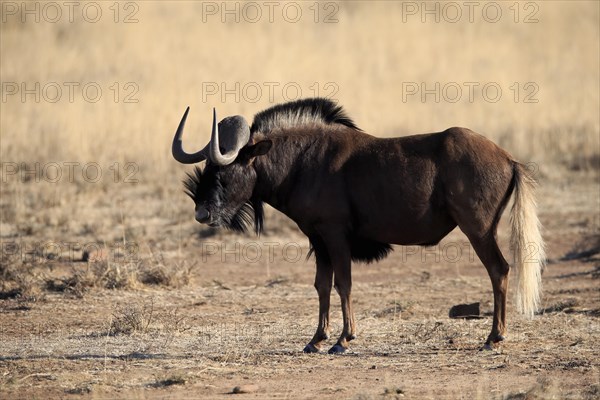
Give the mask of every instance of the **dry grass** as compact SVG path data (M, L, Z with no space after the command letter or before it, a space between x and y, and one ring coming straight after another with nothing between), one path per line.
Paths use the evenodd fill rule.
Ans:
M143 306L133 305L129 305L124 307L113 314L109 334L113 335L141 333L147 333L149 329L150 325L153 321L154 307L154 302L153 300L148 304L144 304Z
M108 334L112 336L157 333L164 334L166 339L164 345L168 345L173 340L173 336L188 331L190 327L185 316L181 314L178 310L164 311L160 311L156 310L154 298L142 304L130 304L117 308L111 317Z
M421 23L418 17L401 22L401 2L341 2L337 24L314 24L308 2L302 3L306 17L300 23L221 23L218 16L201 23L201 2L141 2L138 24L113 24L108 3L101 2L105 17L99 22L21 23L13 19L0 24L1 82L45 83L56 82L99 83L104 96L95 104L83 100L78 90L72 103L65 92L57 104L9 95L0 110L0 157L1 161L0 234L2 249L0 261L0 397L60 397L90 393L100 398L157 396L226 398L236 384L259 383L258 397L437 398L451 397L517 399L598 397L597 371L598 303L598 172L600 168L599 7L598 2L539 2L539 24L511 23L510 2L502 3L506 17L499 23ZM292 263L264 256L256 263L208 254L201 247L206 243L229 247L256 242L297 243L306 251L307 241L287 218L268 208L265 235L259 239L199 228L180 184L186 168L174 162L168 153L172 134L186 104L192 107L186 135L186 150L202 147L208 139L210 108L216 105L220 116L241 114L247 117L285 98L279 89L270 100L266 88L258 102L213 96L203 101L202 86L209 82L225 83L228 88L253 82L299 83L305 98L314 94L310 87L316 82L323 96L328 81L340 88L335 97L366 132L383 137L441 130L451 126L466 126L487 136L523 162L531 161L540 184L540 214L551 261L544 274L544 312L528 323L511 314L508 347L488 355L476 351L489 332L492 289L479 261L454 263L424 263L416 256L403 259L401 247L383 263L353 269L359 337L349 357L305 356L299 352L314 330L317 302L312 285L313 261ZM402 98L402 85L406 83L498 82L504 95L497 103L463 97L458 103ZM450 304L481 302L483 319L468 321L447 320ZM510 88L513 82L538 84L537 103L514 102ZM114 102L110 85L138 84L138 103ZM97 162L103 176L96 181L83 177L83 167ZM48 163L58 163L63 176L55 183ZM332 301L334 331L340 331L337 301ZM65 162L79 162L70 180ZM507 228L502 223L499 235L506 249ZM458 231L446 240L467 241ZM77 243L74 254L63 243Z
M43 298L43 292L39 284L39 276L36 272L33 265L22 261L20 255L9 252L4 248L0 258L0 299L8 299L15 298L24 302L34 302Z
M85 267L71 267L71 272L66 276L58 278L46 278L46 290L69 293L82 298L90 289L135 289L140 288L144 285L159 286L174 288L183 287L189 283L192 269L188 267L179 268L167 267L163 264L141 263L127 263L123 264L106 261L86 263Z
M21 101L20 96L9 96L2 109L2 160L28 163L58 161L99 162L107 175L110 164L132 161L140 165L136 177L145 182L164 182L181 170L167 155L171 135L186 104L193 106L187 139L190 148L202 146L208 135L210 106L218 106L221 116L238 113L247 117L284 98L282 90L275 90L272 102L266 90L256 103L215 95L202 102L202 83L226 82L229 88L251 82L299 83L306 98L314 93L309 87L317 81L323 95L326 82L333 82L340 88L335 96L366 131L381 137L439 130L455 125L468 126L500 143L519 159L541 163L566 162L576 169L597 166L600 125L599 118L598 4L593 2L540 2L539 24L515 24L507 7L503 10L506 17L496 24L485 23L479 17L475 23L421 23L418 15L402 24L400 17L402 3L386 2L340 4L337 24L316 24L308 17L293 25L279 19L276 23L222 24L218 16L199 23L201 3L167 5L156 2L141 2L138 24L116 25L108 17L93 25L81 20L57 23L21 24L10 20L2 25L2 80L6 82L42 82L98 82L105 93L98 103L88 103L79 96L71 103L66 95L57 103ZM407 82L426 83L431 88L435 83L498 82L504 95L498 103L485 102L480 93L472 103L465 94L458 103L423 101L416 95L402 102L402 84ZM138 104L115 103L109 85L134 81L139 87ZM539 86L538 103L515 102L510 87L514 82L534 82ZM23 41L33 46L32 51L21 51ZM121 170L122 178L130 171Z
M138 267L134 264L121 265L104 261L94 263L89 263L83 268L71 268L71 275L57 279L48 279L46 283L48 290L71 293L78 297L83 297L89 290L94 288L101 289L131 289L135 288L138 282Z
M157 286L169 288L180 288L189 284L194 267L188 265L184 262L181 266L169 267L164 264L155 262L151 260L131 262L116 262L105 259L91 260L85 263L68 261L58 264L45 264L38 258L32 257L29 262L20 255L3 252L0 262L0 299L16 298L30 303L43 298L44 290L51 292L60 292L82 298L91 290L112 289L139 289L145 286ZM56 276L53 270L67 271ZM58 260L60 255L55 255Z

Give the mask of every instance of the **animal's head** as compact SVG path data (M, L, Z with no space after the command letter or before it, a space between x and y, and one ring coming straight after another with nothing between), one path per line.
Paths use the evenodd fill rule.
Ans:
M217 124L216 111L213 111L213 122L210 142L201 150L192 154L185 152L182 147L182 134L189 110L189 106L183 116L172 143L172 154L177 161L186 164L198 163L207 159L204 169L196 166L193 174L189 174L184 184L187 193L195 203L195 217L198 222L207 224L213 227L222 226L242 232L254 221L257 234L261 231L263 214L261 201L253 197L257 176L253 164L256 157L266 154L270 149L272 144L270 140L263 140L256 143L250 143L250 129L245 119L240 116L227 117Z

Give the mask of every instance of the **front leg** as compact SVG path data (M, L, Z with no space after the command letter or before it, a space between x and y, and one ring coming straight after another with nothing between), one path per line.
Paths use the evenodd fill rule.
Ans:
M338 268L334 269L335 273L335 288L339 295L341 300L341 305L343 317L343 330L337 342L329 351L330 354L341 353L345 352L348 348L348 342L356 338L355 333L356 332L354 314L351 299L351 288L352 284L351 279L351 262L349 258L344 264L340 264Z
M351 290L352 286L351 273L351 255L350 246L347 239L347 234L344 228L327 226L320 231L325 246L333 269L334 279L334 286L340 297L343 317L343 330L337 342L329 351L330 354L337 353L342 353L346 351L348 347L348 342L355 339L355 328L354 315L351 300Z
M304 353L317 353L321 348L322 342L329 338L329 317L330 299L333 277L333 269L330 262L321 254L317 254L316 273L314 285L319 297L319 310L318 327L312 339L304 349Z

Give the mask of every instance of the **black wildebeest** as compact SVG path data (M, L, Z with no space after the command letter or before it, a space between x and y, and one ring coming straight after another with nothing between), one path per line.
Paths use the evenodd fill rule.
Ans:
M263 226L263 202L286 214L308 238L316 259L315 287L319 298L318 326L315 335L305 348L304 352L317 352L328 337L330 296L332 284L340 296L343 315L343 332L329 353L345 352L356 331L351 299L351 260L369 262L384 258L391 250L390 244L431 246L437 243L457 226L464 232L487 270L492 283L494 298L493 326L485 345L486 349L504 339L509 266L498 247L496 231L502 212L514 192L514 204L511 211L512 241L517 275L517 305L521 312L532 316L538 306L544 250L533 192L534 183L525 167L488 139L465 128L450 128L443 132L385 139L373 137L360 130L338 105L326 99L306 99L275 106L257 114L250 128L242 116L227 117L218 124L214 111L211 140L205 148L191 155L183 150L181 139L189 108L185 112L174 137L172 151L174 158L181 163L196 163L208 159L204 170L197 167L184 184L195 203L196 219L202 223L243 231L254 222L256 232L260 233Z

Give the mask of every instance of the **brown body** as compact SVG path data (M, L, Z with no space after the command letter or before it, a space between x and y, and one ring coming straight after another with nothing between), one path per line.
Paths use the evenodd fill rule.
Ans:
M322 99L277 106L256 116L249 141L232 164L216 167L210 161L198 181L207 182L211 176L218 177L219 189L214 191L215 200L198 200L205 194L190 182L187 189L198 192L195 200L201 214L214 216L213 224L231 224L232 217L219 218L215 203L223 204L228 185L222 182L235 182L240 185L236 193L248 192L246 200L258 211L261 202L266 202L292 219L309 239L316 258L317 268L315 282L320 304L318 328L313 338L305 348L305 352L317 352L329 334L329 311L331 288L335 287L340 297L344 321L343 330L331 353L344 352L356 331L351 300L351 264L353 260L370 262L386 257L392 245L435 245L457 226L465 233L489 274L494 292L494 314L492 330L486 342L486 348L504 339L509 265L496 244L496 230L501 215L512 193L516 192L512 215L512 242L518 274L519 307L523 312L532 315L539 299L539 277L544 258L531 181L522 165L513 160L509 154L484 137L464 128L451 128L443 132L386 139L375 138L361 131L337 107ZM530 245L537 246L538 253L533 263L526 263L526 247ZM256 223L262 226L262 211ZM298 118L303 112L309 114L307 118ZM322 108L305 110L316 105ZM226 211L224 215L237 215Z
M312 131L308 137L289 131L283 137L269 136L274 144L271 152L255 161L258 178L256 190L262 199L294 220L308 236L315 234L312 227L325 220L329 224L338 224L359 237L379 242L403 245L434 245L458 225L466 229L469 221L493 218L498 212L511 185L514 164L510 156L487 139L464 128L451 128L445 132L389 139L380 139L343 127L321 133ZM467 229L481 232L491 229L494 224L490 221ZM297 174L279 174L283 164ZM461 210L470 209L466 220L462 221ZM296 158L291 154L290 147L299 149ZM490 184L494 184L496 191L485 190ZM475 206L479 215L472 215ZM479 163L488 166L480 169ZM282 155L278 148L285 149Z

